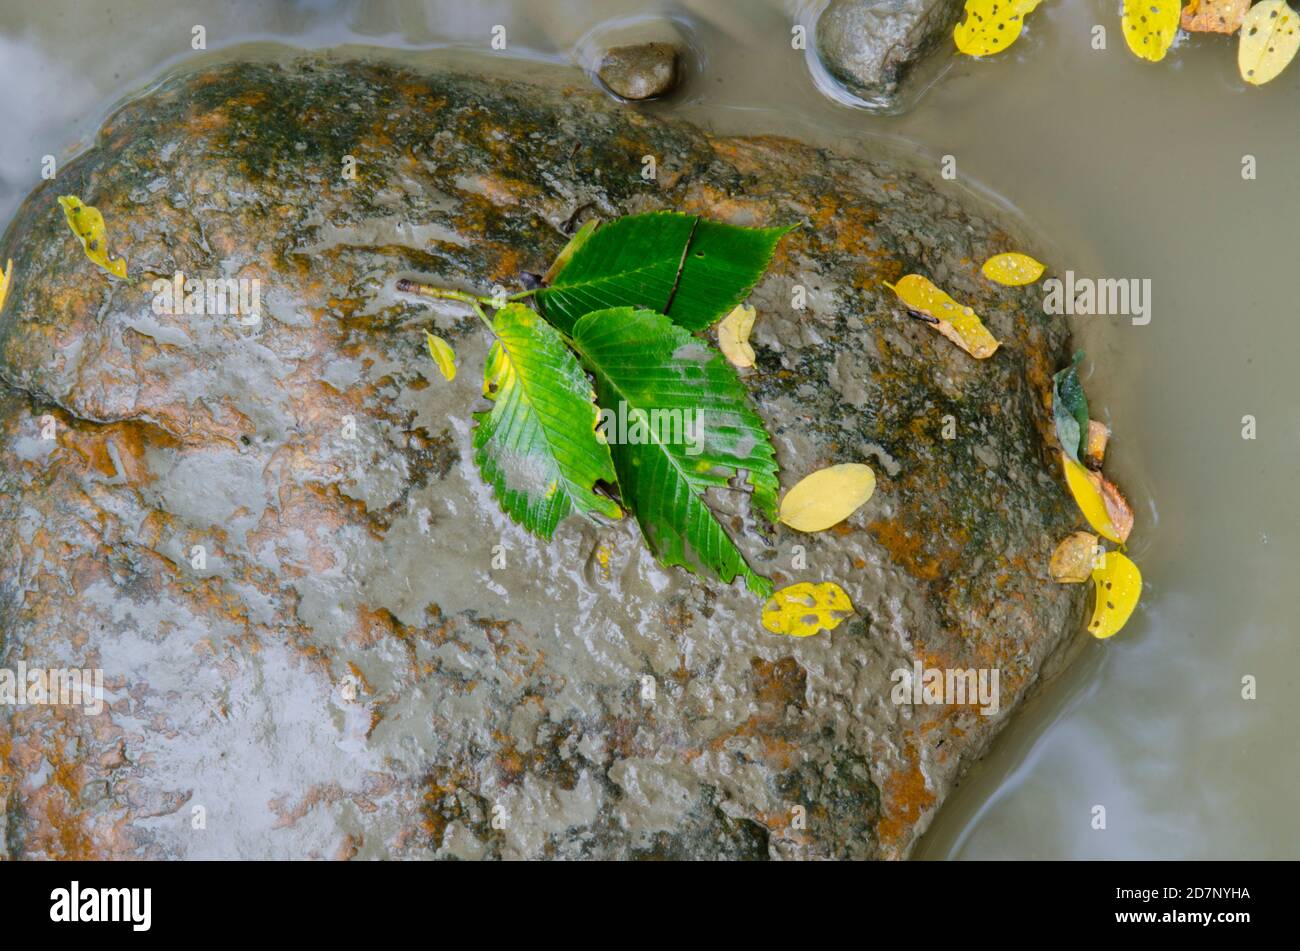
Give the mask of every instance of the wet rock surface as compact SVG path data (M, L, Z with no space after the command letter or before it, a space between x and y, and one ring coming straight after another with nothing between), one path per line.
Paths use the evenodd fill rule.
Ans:
M0 666L103 668L107 707L97 716L71 706L0 706L0 849L9 857L905 857L947 791L1081 631L1085 591L1047 580L1051 549L1078 521L1047 448L1049 374L1068 358L1068 338L1028 290L992 286L977 275L980 261L1014 242L996 223L901 166L845 158L785 140L723 138L623 109L564 71L570 89L416 72L384 64L306 60L278 65L232 64L173 79L113 115L95 146L28 198L0 244L16 275L0 323ZM744 225L799 223L755 293L757 365L745 377L776 442L784 487L832 462L869 461L879 474L876 497L843 525L816 535L759 529L742 497L717 499L742 547L777 582L837 580L859 611L832 634L794 641L762 630L759 603L742 590L657 567L630 523L600 528L572 519L545 545L503 517L470 461L470 427L487 342L475 320L451 304L431 309L393 292L402 276L483 292L545 269L578 222L656 208L686 209ZM1005 346L979 363L900 309L883 282L921 271L976 308ZM226 315L155 313L151 282L175 274L260 280L262 319L251 328ZM891 702L892 671L923 666L1000 670L1000 712L983 717L974 704L907 707ZM105 214L112 253L127 257L129 280L111 280L82 255L55 200L72 191ZM425 354L421 328L431 324L458 349L462 372L448 384ZM642 179L643 155L658 155L658 181Z
M886 107L897 100L901 83L920 59L935 49L947 38L960 18L963 5L961 0L832 0L818 18L815 31L817 53L827 72L853 95Z
M665 95L673 89L677 82L679 70L679 55L675 47L667 43L646 43L636 45L616 47L604 54L597 71L598 76L602 83L618 96L630 100L644 100Z

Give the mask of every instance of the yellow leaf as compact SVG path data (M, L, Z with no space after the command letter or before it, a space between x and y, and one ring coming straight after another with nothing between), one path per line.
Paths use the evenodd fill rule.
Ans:
M926 278L913 274L904 277L891 287L902 302L911 310L931 318L933 327L977 359L984 359L992 355L1000 345L970 307L960 305Z
M1010 252L996 255L985 262L981 269L984 276L990 280L1003 285L1018 286L1030 284L1038 280L1045 270L1045 266L1030 256L1015 252Z
M1300 32L1297 28L1297 16L1283 0L1264 0L1252 7L1242 23L1238 59L1241 76L1248 83L1259 85L1272 80L1291 62L1300 46Z
M1068 486L1084 517L1094 530L1112 542L1119 543L1123 542L1118 529L1112 522L1106 503L1098 486L1091 479L1094 474L1062 452L1061 456Z
M1041 0L965 0L966 19L954 28L954 40L959 51L968 55L979 56L993 55L1006 49L1019 38L1023 25L1023 18L1035 8Z
M1100 560L1104 555L1097 536L1087 532L1078 531L1070 535L1059 544L1050 559L1049 572L1053 580L1062 583L1081 583L1087 581L1095 567L1099 566Z
M855 611L847 594L834 582L813 583L801 582L776 591L763 608L762 621L765 628L774 633L798 637L812 636L823 629L831 631Z
M1122 26L1125 39L1131 51L1140 58L1154 62L1162 60L1176 36L1179 25L1181 10L1181 0L1123 0Z
M81 242L86 256L94 263L115 276L125 279L127 275L125 258L110 260L108 256L105 224L102 215L96 208L85 205L77 196L62 196L57 199L63 209L69 226Z
M449 381L454 380L456 373L455 353L451 346L441 338L432 334L426 330L426 341L429 352L445 379Z
M755 359L755 353L748 341L749 336L756 317L755 307L743 305L736 306L718 326L717 333L719 347L730 363L738 367L753 367Z
M0 271L0 311L2 311L7 295L8 289L13 273L13 260L9 258L6 269Z
M781 503L779 517L782 522L799 531L812 532L824 530L844 520L872 497L876 483L874 471L867 465L850 463L831 466L812 473L801 480L787 493Z
M1182 11L1180 23L1182 29L1189 32L1210 32L1231 34L1239 28L1245 15L1251 4L1251 0L1190 0Z
M1099 639L1107 638L1118 632L1129 619L1140 597L1142 584L1141 572L1131 560L1119 552L1106 552L1103 564L1092 571L1096 600L1093 616L1088 626L1089 632Z

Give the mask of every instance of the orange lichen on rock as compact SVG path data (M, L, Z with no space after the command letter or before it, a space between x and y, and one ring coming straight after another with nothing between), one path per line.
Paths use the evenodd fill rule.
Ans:
M894 859L902 857L904 847L910 844L912 829L924 811L934 804L936 797L930 789L925 775L921 768L915 743L909 741L903 750L907 765L890 773L884 780L881 790L882 816L876 830L884 857Z

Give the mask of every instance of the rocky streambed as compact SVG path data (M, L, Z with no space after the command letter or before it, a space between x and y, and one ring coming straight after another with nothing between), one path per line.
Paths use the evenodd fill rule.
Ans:
M1081 633L1085 592L1048 580L1048 556L1078 520L1050 451L1050 374L1069 359L1068 332L1031 291L990 285L977 271L989 254L1024 247L983 209L895 161L844 157L779 138L725 138L609 100L568 71L535 85L370 62L305 57L280 64L234 63L174 77L115 113L92 148L29 197L0 242L14 273L0 322L0 632L0 666L103 668L107 707L0 706L0 835L8 857L852 857L904 858L953 784ZM487 341L454 304L431 309L394 291L404 276L483 293L544 270L581 222L663 207L749 226L798 223L754 294L756 366L744 377L776 443L784 487L828 463L868 461L880 480L873 501L833 531L810 536L759 524L741 496L715 499L752 562L778 582L836 580L852 598L857 615L831 633L796 641L762 630L757 600L743 591L656 566L630 523L599 528L571 518L548 545L523 533L502 514L474 468L468 443ZM883 282L922 272L978 311L1003 348L977 362L904 311ZM261 319L156 312L153 281L186 276L259 282ZM999 671L999 708L894 703L892 673L914 667ZM100 209L129 278L112 279L82 254L55 199L66 193ZM431 324L457 348L463 371L448 384L428 358L421 328Z

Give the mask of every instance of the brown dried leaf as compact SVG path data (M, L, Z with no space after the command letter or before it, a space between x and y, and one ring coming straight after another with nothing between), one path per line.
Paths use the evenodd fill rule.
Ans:
M1079 531L1070 535L1059 544L1050 559L1049 571L1053 580L1062 583L1082 583L1088 580L1103 553L1098 536L1087 532Z
M1092 469L1101 469L1107 444L1110 437L1109 427L1097 420L1090 419L1088 429L1085 451L1085 461Z
M1125 543L1134 525L1134 515L1131 507L1120 491L1115 485L1098 473L1090 472L1089 477L1101 495L1108 515L1117 537L1116 542Z
M1180 24L1182 29L1189 32L1207 32L1231 34L1238 30L1251 5L1252 0L1191 0L1182 10Z

